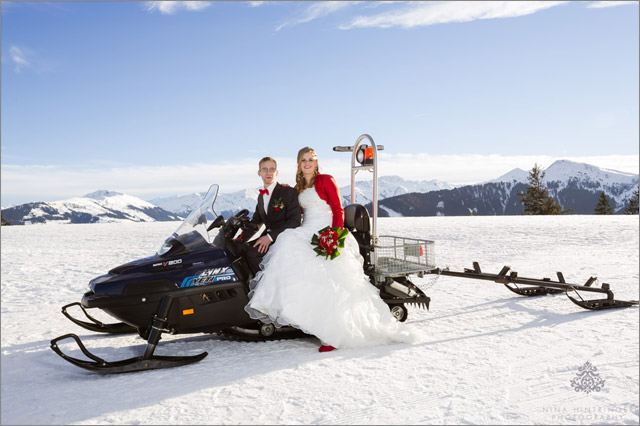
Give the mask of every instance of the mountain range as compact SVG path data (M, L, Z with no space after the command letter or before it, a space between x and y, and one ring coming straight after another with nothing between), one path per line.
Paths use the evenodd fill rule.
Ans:
M527 189L529 172L519 169L515 169L493 180L473 185L455 186L437 180L425 181L407 181L398 176L383 176L378 179L378 203L380 216L491 215L515 215L523 212L518 193ZM148 201L117 192L101 190L84 196L53 202L33 202L1 210L3 219L13 224L56 223L83 223L137 221L165 221L180 220L201 202L204 192L158 198ZM559 159L546 169L543 181L552 197L556 198L564 209L572 209L572 214L592 214L601 191L605 191L615 212L622 212L638 186L638 175L600 168L595 166ZM215 212L227 217L247 208L252 215L257 202L258 187L230 193L219 193L215 203ZM355 199L357 203L366 205L371 213L373 188L373 181L356 181ZM350 186L339 188L344 205L350 204Z
M378 198L381 199L413 192L427 192L442 189L449 189L455 186L439 181L408 181L396 176L383 176L378 179ZM225 218L243 209L248 209L252 215L255 210L259 193L258 188L252 188L230 193L219 193L215 202L216 213L222 214ZM191 210L199 205L205 193L191 193L193 194L171 196L153 199L149 201L155 205L179 215L186 216ZM356 181L355 201L362 205L370 203L373 197L373 181ZM350 185L340 188L343 205L351 204L351 189Z
M113 191L99 190L81 197L77 197L51 202L38 202L28 203L2 210L2 218L11 224L32 224L55 223L61 224L74 223L137 222L169 221L180 220L179 216L142 199Z
M412 193L387 198L379 200L379 213L380 217L391 216L455 216L476 214L481 215L516 215L524 212L518 193L525 191L528 186L529 172L519 169L515 169L496 179L483 183L423 193ZM615 213L620 213L624 210L633 194L638 188L639 180L637 174L628 173L605 169L590 165L566 160L558 160L544 170L545 174L542 182L548 190L549 195L556 199L564 209L571 209L573 214L593 214L601 191L605 192ZM371 213L372 207L368 203L367 208Z

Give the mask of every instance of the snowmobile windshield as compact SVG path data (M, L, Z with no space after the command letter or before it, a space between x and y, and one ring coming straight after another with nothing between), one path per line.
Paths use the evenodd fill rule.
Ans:
M162 255L170 250L173 245L172 241L177 240L194 241L194 236L197 240L201 240L200 237L210 244L211 240L209 235L208 228L218 215L215 212L213 206L217 196L219 186L215 184L210 186L208 191L202 200L201 204L192 210L175 232L170 235L164 242L158 251L156 255Z

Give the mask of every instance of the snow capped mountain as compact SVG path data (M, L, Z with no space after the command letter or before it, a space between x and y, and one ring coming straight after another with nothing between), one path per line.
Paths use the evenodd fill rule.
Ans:
M529 171L516 168L496 179L479 184L457 187L441 181L407 181L398 176L381 176L378 180L378 199L381 216L478 215L504 215L521 214L522 208L518 194L527 188ZM2 217L13 224L36 223L91 223L98 222L179 220L200 204L205 192L157 198L148 202L119 192L100 190L81 197L48 203L38 202L2 209ZM557 199L565 209L571 208L574 214L592 214L600 193L604 191L616 213L621 213L638 187L638 175L601 168L587 164L558 159L545 170L544 182L551 196ZM246 208L252 215L255 210L259 193L257 187L230 193L218 193L214 208L216 212L227 218ZM356 181L356 202L370 207L373 193L373 181ZM345 186L339 189L345 206L350 204L350 186Z
M398 176L383 176L378 178L378 199L382 199L398 195L414 192L422 193L437 190L454 188L450 184L436 180L426 181L411 181L405 180ZM226 194L219 193L215 202L214 207L217 213L222 214L225 218L234 214L243 209L248 209L251 215L255 210L259 193L257 187ZM171 196L150 200L151 203L164 209L184 217L194 208L199 205L205 193L194 193L192 194ZM356 181L356 203L365 204L372 202L373 186L373 181ZM343 199L344 206L350 204L350 185L339 188Z
M183 195L179 195L157 198L148 201L150 203L163 209L174 213L182 217L186 217L195 207L199 206L203 198L207 194L204 192L199 192Z
M407 181L398 176L382 176L378 178L378 200L414 192L423 193L444 189L452 189L454 186L444 182L436 180L424 181ZM356 181L355 202L364 205L372 202L373 192L373 181ZM348 185L339 189L345 205L351 204L351 187Z
M458 187L450 190L434 191L422 194L408 194L380 200L380 215L428 216L437 215L465 215L469 214L488 215L520 214L523 210L518 193L524 191L528 185L529 172L517 168L500 177L481 184ZM622 212L637 188L639 180L637 174L628 173L605 169L590 165L566 160L558 160L546 169L543 181L550 195L556 199L564 209L572 209L573 214L593 214L600 194L604 190L616 214Z
M599 167L583 163L579 163L566 160L557 160L546 169L544 180L547 182L557 181L566 182L574 180L588 182L597 182L604 186L618 184L632 184L638 181L638 175L634 174L607 169L599 168Z
M59 224L76 223L136 222L148 222L180 220L178 216L139 198L113 191L101 190L80 197L76 197L58 201L29 203L2 210L2 216L12 224L59 223Z
M529 172L518 168L515 168L509 172L495 179L481 183L481 184L488 183L509 182L513 182L528 183L528 178Z
M549 190L550 195L556 198L562 203L563 199L568 200L576 190L586 191L597 196L603 191L616 205L624 207L638 186L639 179L637 174L626 173L613 170L600 168L592 165L564 160L558 160L545 170L544 182Z
M584 163L580 163L567 160L557 160L544 170L545 175L543 180L545 183L558 182L565 184L574 181L596 183L602 186L611 186L620 184L627 185L638 181L638 175L636 174L601 168ZM515 168L504 175L492 180L482 183L509 182L513 182L528 183L529 171L525 171L519 168Z
M243 209L247 209L251 216L255 211L259 194L258 188L251 188L227 194L219 194L214 205L216 213L220 214L227 217L232 215Z
M234 214L243 209L248 209L251 215L255 210L259 193L258 188L252 188L226 194L222 193L218 193L214 205L215 212L222 215L226 218ZM204 192L158 198L149 201L151 203L163 209L184 217L196 207L200 205L205 194Z
M97 200L104 200L109 197L111 197L123 195L125 195L119 192L106 190L99 190L92 193L87 194L82 198L89 198Z

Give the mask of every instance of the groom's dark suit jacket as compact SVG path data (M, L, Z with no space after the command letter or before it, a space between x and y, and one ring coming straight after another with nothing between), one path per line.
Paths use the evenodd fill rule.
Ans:
M258 225L264 223L266 228L261 236L268 234L274 242L279 234L287 228L294 228L300 226L301 222L301 209L298 202L298 198L296 190L291 187L286 187L276 183L270 198L269 206L264 206L263 201L263 197L259 195L256 210L251 221ZM277 210L275 206L279 202L284 206Z
M252 218L251 222L257 225L264 223L266 229L260 236L269 235L274 243L280 233L289 228L295 228L301 225L301 211L296 190L292 187L287 187L276 183L268 206L264 206L262 196L258 196L258 203ZM258 253L257 249L251 245L247 253L247 259L254 273L259 270L259 264L263 255ZM281 208L277 209L276 204L282 204Z

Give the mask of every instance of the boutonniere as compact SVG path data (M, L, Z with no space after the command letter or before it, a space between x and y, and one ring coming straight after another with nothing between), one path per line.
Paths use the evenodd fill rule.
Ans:
M277 199L273 201L274 212L275 211L279 211L283 209L284 207L284 205L281 199Z

